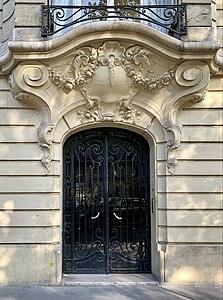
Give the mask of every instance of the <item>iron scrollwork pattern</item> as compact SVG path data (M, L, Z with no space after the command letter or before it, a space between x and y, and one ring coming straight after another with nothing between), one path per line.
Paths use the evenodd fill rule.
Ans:
M147 143L137 135L123 130L109 129L89 130L71 137L67 142L64 149L64 193L63 252L63 272L68 273L105 273L120 272L124 273L139 272L150 272L150 225L149 202L149 149Z
M187 22L186 5L139 5L133 1L130 5L121 5L107 6L106 4L100 5L76 6L54 5L42 5L42 36L50 36L59 32L69 27L74 27L81 23L84 23L92 21L117 20L124 20L140 22L149 26L159 28L157 29L166 30L170 34L179 36L187 34Z

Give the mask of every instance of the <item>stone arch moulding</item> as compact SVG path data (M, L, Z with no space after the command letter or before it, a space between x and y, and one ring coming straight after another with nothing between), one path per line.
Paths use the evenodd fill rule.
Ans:
M23 49L21 57L16 61L10 76L11 91L17 99L39 110L41 119L38 131L39 145L44 152L42 163L48 175L50 171L52 136L55 125L61 117L71 110L76 110L75 125L79 126L84 123L113 122L130 124L148 130L152 114L161 123L166 133L167 149L167 163L168 169L171 175L177 162L175 153L180 144L181 129L177 116L180 108L188 102L202 101L210 79L210 72L214 73L213 58L218 46L198 42L195 50L193 42L185 47L184 43L168 36L168 43L164 35L151 29L141 37L139 31L132 39L130 34L128 39L124 38L122 30L111 39L111 27L110 34L102 39L97 39L97 34L92 32L83 42L77 42L71 35L70 41L63 45L63 37L57 39L56 46L51 42L52 51L43 51L46 47L46 41L41 51L39 43L35 50ZM9 70L12 66L12 58L8 60ZM16 49L14 45L12 57L16 57ZM157 51L157 42L159 38L159 47ZM36 46L32 45L32 49Z

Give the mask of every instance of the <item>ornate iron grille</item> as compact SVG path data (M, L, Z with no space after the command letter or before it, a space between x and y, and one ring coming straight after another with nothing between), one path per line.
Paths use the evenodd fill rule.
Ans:
M53 35L69 27L75 27L80 23L84 23L92 21L119 20L125 21L124 20L140 22L149 26L154 27L162 31L163 30L169 34L177 37L187 34L187 14L186 5L128 5L122 6L118 5L114 6L101 5L81 6L46 5L42 5L42 36L44 37Z
M69 138L64 147L64 196L63 235L63 273L120 273L150 272L151 268L150 249L150 217L149 194L149 148L145 140L139 136L130 132L117 129L102 129L98 130L89 130Z

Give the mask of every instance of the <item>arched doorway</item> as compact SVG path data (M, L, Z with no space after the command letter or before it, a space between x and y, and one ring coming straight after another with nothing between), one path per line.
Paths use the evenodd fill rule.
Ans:
M150 197L149 168L149 146L145 139L139 135L129 131L116 128L98 128L81 132L70 137L64 145L64 171L63 228L63 273L140 273L151 272L151 237L150 206L149 201Z

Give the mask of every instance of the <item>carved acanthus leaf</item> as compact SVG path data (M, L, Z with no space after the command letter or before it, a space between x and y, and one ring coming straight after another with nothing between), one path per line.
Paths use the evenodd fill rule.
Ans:
M52 140L48 137L49 133L51 133L54 127L52 124L45 123L43 122L38 129L39 145L40 147L44 153L44 155L42 159L41 158L41 162L45 169L45 173L48 174L50 173L51 167L51 156L52 144Z
M136 109L135 109L133 105L130 105L129 108L127 108L123 105L121 105L118 110L118 113L120 117L120 121L127 121L127 122L135 124L136 123L140 120L140 116L141 114L140 110Z
M68 64L70 67L68 71L72 76L65 75L61 75L60 73L53 69L49 67L49 75L52 81L58 89L62 89L65 93L69 93L73 90L82 87L91 79L92 79L95 74L97 67L97 53L95 48L89 47L85 47L85 48L78 50L74 52L72 61Z
M174 173L174 169L177 164L177 161L175 153L176 151L180 146L181 127L181 126L177 124L170 123L168 124L163 124L164 128L169 132L172 133L172 139L167 141L167 148L168 146L167 153L167 165L169 173L172 174Z
M78 113L78 118L80 119L81 123L85 123L99 121L118 121L132 123L134 124L141 119L140 118L141 113L139 109L135 109L133 105L130 105L127 109L123 104L119 107L118 107L114 114L112 113L107 113L102 115L100 107L96 106L92 108L88 108L80 109L76 112Z
M120 97L118 108L116 104L117 109L112 112L110 112L102 113L102 108L100 104L100 101L98 97L92 97L88 94L87 90L83 88L82 91L88 101L88 103L86 104L84 109L79 109L78 112L78 118L80 119L81 123L85 123L97 121L118 121L132 123L136 123L140 118L140 114L141 114L139 110L134 108L134 105L130 104L131 99L132 99L136 92L136 90L129 89L129 95Z

